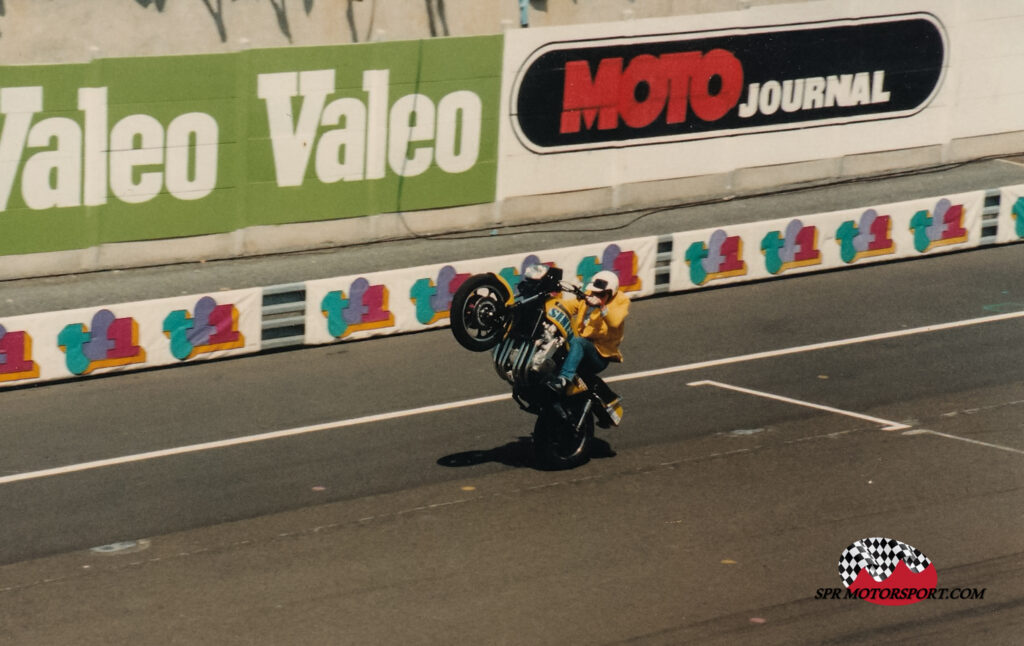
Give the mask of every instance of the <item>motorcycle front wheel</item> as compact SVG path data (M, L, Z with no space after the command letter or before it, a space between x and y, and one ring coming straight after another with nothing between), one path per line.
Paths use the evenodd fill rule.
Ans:
M504 283L494 275L489 273L473 275L463 282L453 296L450 312L451 329L454 337L464 348L476 352L491 350L501 339L505 330L507 312L506 303L510 295Z
M589 447L594 435L594 415L589 409L584 414L580 407L565 405L569 412L567 420L554 408L548 407L540 413L536 422L533 436L534 452L539 466L549 470L571 469L589 461ZM580 423L581 413L584 417Z

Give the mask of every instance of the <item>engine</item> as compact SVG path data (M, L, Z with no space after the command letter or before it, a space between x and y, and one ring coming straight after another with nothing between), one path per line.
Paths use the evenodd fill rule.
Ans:
M555 372L560 367L555 360L555 354L564 344L564 339L558 334L556 329L552 324L544 322L544 334L536 342L537 347L531 361L530 370L536 374L549 375Z
M516 339L509 336L495 347L493 357L497 373L508 382L514 384L535 381L537 375L548 375L557 370L559 364L556 360L556 354L564 344L564 339L558 334L554 324L544 321L542 334L537 339Z

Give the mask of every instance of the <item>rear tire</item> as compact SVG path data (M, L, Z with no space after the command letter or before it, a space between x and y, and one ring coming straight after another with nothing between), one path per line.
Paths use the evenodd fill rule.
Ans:
M457 341L466 349L476 352L486 351L494 347L503 337L507 321L507 312L506 303L510 295L504 283L492 273L473 275L463 282L453 296L450 312L451 330Z
M533 435L534 452L539 467L550 470L559 470L575 468L589 461L589 447L594 435L594 412L588 411L578 432L573 425L573 421L578 420L581 412L579 405L573 406L566 403L570 416L570 420L565 420L551 407L545 408L537 418Z

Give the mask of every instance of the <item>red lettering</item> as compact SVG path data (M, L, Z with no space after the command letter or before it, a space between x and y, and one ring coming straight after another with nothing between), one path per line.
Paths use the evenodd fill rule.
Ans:
M561 133L580 132L582 120L587 129L592 129L596 117L598 129L605 130L617 127L618 115L617 107L619 79L622 75L623 60L619 58L601 60L595 77L591 77L589 64L585 61L571 61L566 64L563 97L563 109L560 128Z
M31 340L23 331L1 333L3 329L0 325L0 375L7 375L28 372L34 369L35 365L30 356Z
M713 49L703 56L691 81L690 100L693 111L703 121L717 121L737 105L743 90L743 67L739 60L730 52L720 49ZM720 79L721 87L717 94L710 94L711 82L716 76Z
M636 285L640 279L636 274L638 262L636 253L632 251L626 251L619 254L614 260L613 265L615 271L619 278L621 288L626 289Z
M867 248L871 251L889 250L894 246L890 236L891 228L891 217L886 215L875 218L871 225L871 230L872 240Z
M136 321L132 318L120 318L114 320L110 325L107 331L107 338L113 342L106 354L106 360L115 359L132 358L140 355L140 349L137 343L138 334Z
M216 332L209 337L208 345L214 345L237 342L240 338L240 334L237 330L237 322L238 316L236 307L231 304L226 304L215 307L210 316L209 324L215 326Z
M665 105L668 92L668 83L663 72L663 66L657 57L646 55L635 56L620 79L618 104L620 116L627 125L633 128L645 127L655 121ZM637 88L644 83L648 89L646 98L639 102L636 99Z
M389 321L392 315L387 309L388 305L388 291L384 285L373 285L368 288L363 297L363 305L367 307L367 311L362 318L361 323L375 323L385 321Z
M722 243L720 251L724 258L718 270L720 273L735 272L745 270L745 264L742 258L741 247L742 242L740 236L730 236Z
M666 122L670 124L685 122L687 116L691 79L693 71L700 63L702 57L700 52L691 52L664 54L660 58L665 68L668 81L668 107L666 115Z
M943 240L967 238L969 232L962 226L963 212L963 205L958 204L950 207L944 215L944 224L946 225L943 234Z
M690 108L699 119L707 122L719 120L737 105L743 91L743 70L741 62L730 52L715 48L704 55L697 51L664 54L658 57L648 54L637 55L625 68L623 58L610 58L601 60L593 77L588 61L568 61L565 68L560 133L577 133L582 129L610 130L619 127L619 117L630 128L642 128L651 124L665 111L664 121L669 124L685 122ZM637 99L641 87L645 87L647 96Z
M816 246L817 234L816 226L806 226L798 234L796 240L799 250L794 254L794 262L804 262L815 261L820 258L820 253Z
M471 275L467 273L463 273L461 274L455 274L451 279L448 289L449 293L453 295L458 289ZM450 305L450 298L449 303Z

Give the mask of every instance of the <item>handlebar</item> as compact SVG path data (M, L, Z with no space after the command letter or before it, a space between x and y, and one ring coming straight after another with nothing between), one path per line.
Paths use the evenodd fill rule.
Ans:
M580 298L584 297L585 293L583 289L577 285L571 283L559 282L559 288L563 291L570 292L576 296Z
M572 293L579 298L584 298L585 294L584 290L576 284L560 281L555 285L560 291ZM551 292L543 291L525 298L517 302L513 307L520 307L540 299L545 299L549 297Z

